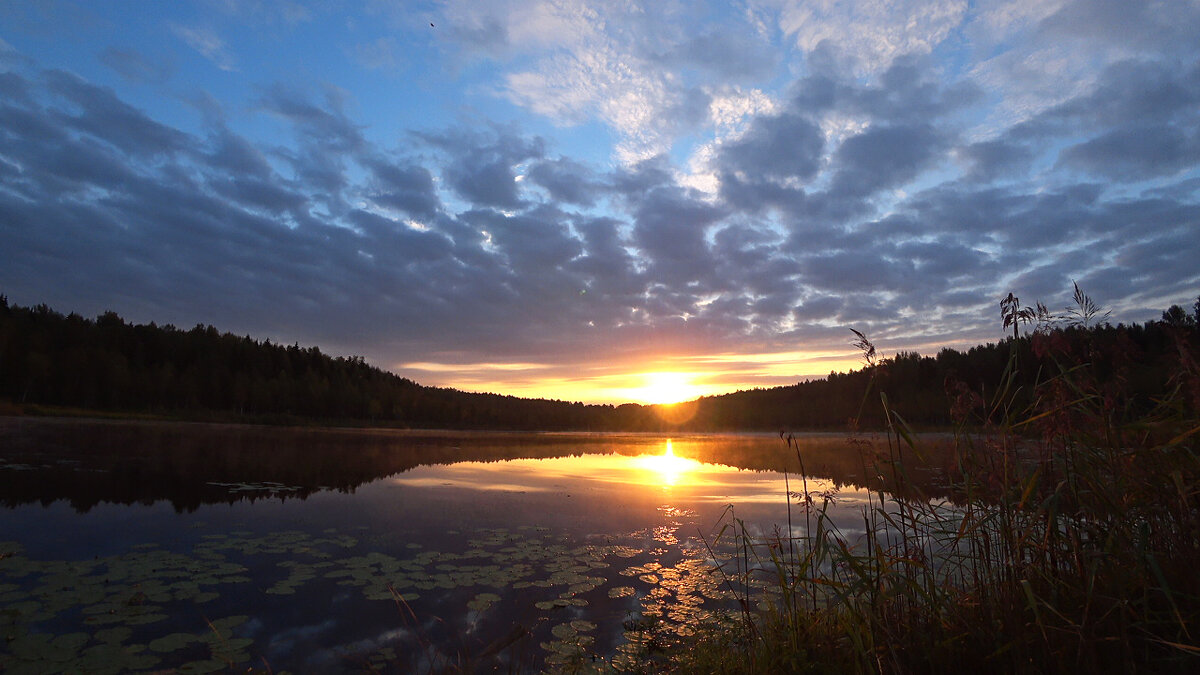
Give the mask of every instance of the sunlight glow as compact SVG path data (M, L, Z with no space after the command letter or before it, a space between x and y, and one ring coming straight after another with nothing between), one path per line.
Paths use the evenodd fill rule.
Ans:
M426 362L395 363L394 368L401 370L418 370L433 373L453 373L477 371L521 371L545 369L549 368L549 364L517 362L513 363L467 363L463 364Z
M549 495L571 494L572 508L604 509L615 499L641 504L650 509L681 506L674 498L684 498L692 502L726 505L735 499L739 504L780 504L781 475L768 471L745 471L734 466L690 459L685 457L699 447L715 448L728 441L713 439L680 441L680 455L676 455L673 446L664 439L645 444L641 439L632 439L628 445L618 443L617 452L535 458L456 462L452 464L421 466L386 479L386 484L440 490L464 490ZM866 504L865 494L844 486L839 493L839 504ZM834 488L832 481L810 478L810 489L819 491Z
M441 362L437 361L406 362L393 364L392 371L428 386L449 387L470 392L498 392L521 397L579 401L586 403L665 405L741 390L794 384L799 381L826 376L831 371L845 372L861 366L859 354L848 352L811 352L791 351L774 354L757 352L686 355L659 355L647 361L628 363L599 363L562 365L550 362L494 361Z
M639 388L632 390L633 398L642 402L652 404L671 404L691 400L708 393L705 387L695 384L692 380L694 376L687 373L677 372L650 372L642 375L643 385Z
M701 467L701 463L689 458L679 457L674 454L671 440L667 440L664 452L660 455L644 455L636 458L638 466L657 477L658 481L665 487L672 487L677 485L686 478L689 473Z

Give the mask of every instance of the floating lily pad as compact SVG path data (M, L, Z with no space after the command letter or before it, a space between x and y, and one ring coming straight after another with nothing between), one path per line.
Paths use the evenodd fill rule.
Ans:
M480 593L472 600L468 602L468 608L480 612L486 611L493 604L500 600L500 596L492 593Z
M247 622L249 618L247 615L233 615L209 622L212 630L222 634L226 634L234 628Z
M179 667L178 672L188 674L195 674L199 675L203 674L219 672L225 669L228 664L216 659L210 659L206 660L189 662Z
M235 638L219 639L214 636L206 635L206 640L215 651L225 655L235 655L250 647L254 642L252 638Z
M188 645L197 640L196 636L185 633L172 633L151 641L148 645L148 648L153 651L163 653L168 653L184 649Z
M75 665L79 671L97 675L115 674L124 672L150 669L160 663L160 658L152 654L143 654L128 648L113 644L101 644L86 648L76 661Z
M395 597L391 590L385 588L383 589L364 590L364 597L369 600L391 600Z
M577 634L577 630L569 624L560 624L553 627L550 631L553 635L561 640L568 640L575 637Z
M123 626L114 628L98 630L92 636L96 641L104 643L120 644L130 638L132 634L132 629Z
M147 613L137 615L124 619L124 623L133 626L138 626L156 623L168 619L167 615L159 613Z
M634 588L627 586L620 586L609 589L608 596L611 598L621 598L633 596L635 592Z

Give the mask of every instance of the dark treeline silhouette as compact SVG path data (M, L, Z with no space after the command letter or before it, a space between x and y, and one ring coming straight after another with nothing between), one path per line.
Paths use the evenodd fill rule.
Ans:
M133 325L111 311L91 320L74 313L65 316L44 305L28 308L11 305L0 295L0 398L17 405L46 405L121 412L149 413L201 419L276 423L351 422L407 427L547 429L591 429L611 417L614 407L469 393L420 385L367 364L362 357L330 357L315 347L286 346L221 332L209 324L183 331L171 325Z
M0 294L0 399L20 409L49 406L209 420L276 423L341 423L420 428L553 430L688 431L843 429L853 419L863 428L880 428L885 423L877 391L886 393L891 407L913 426L950 427L956 410L965 405L977 407L991 399L1014 349L1021 365L1016 383L1028 391L1052 369L1054 358L1093 363L1099 378L1121 384L1122 404L1136 413L1167 392L1179 367L1179 340L1197 342L1200 300L1195 315L1177 306L1163 312L1163 320L1144 324L1092 325L1078 321L1055 326L1044 322L1029 335L981 345L964 352L945 348L933 358L906 351L874 362L869 367L795 385L712 396L673 406L597 405L466 392L425 386L369 365L360 357L330 357L315 347L286 346L230 334L202 324L185 331L170 325L130 324L111 311L91 320L74 313L65 316L45 306L13 306ZM1004 321L1034 323L1036 312L1015 305Z
M1055 360L1066 367L1083 363L1093 364L1102 385L1108 385L1123 398L1113 404L1124 406L1132 416L1145 411L1174 387L1180 359L1178 340L1197 342L1197 330L1190 325L1182 330L1163 322L1093 327L1067 327L971 348L965 352L944 348L933 358L906 351L881 360L873 367L845 373L832 373L825 379L777 388L746 391L698 400L692 429L762 429L774 427L801 429L845 428L856 420L861 428L878 429L885 425L883 406L876 392L886 393L890 407L911 424L926 427L951 427L964 404L975 410L974 420L987 419L986 404L995 397L1013 350L1017 350L1015 385L1030 396L1036 384L1058 373ZM1017 396L1017 403L1029 403L1027 397Z

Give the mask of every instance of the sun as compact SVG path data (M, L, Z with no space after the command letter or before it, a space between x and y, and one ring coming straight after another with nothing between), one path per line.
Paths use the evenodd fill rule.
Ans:
M650 404L666 404L677 403L699 397L704 389L692 382L692 377L688 373L664 371L646 373L642 374L643 385L633 391L636 397L643 402Z

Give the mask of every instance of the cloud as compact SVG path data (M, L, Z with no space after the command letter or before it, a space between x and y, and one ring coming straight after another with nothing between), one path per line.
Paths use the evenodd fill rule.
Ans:
M545 295L554 288L538 283L538 279L548 277L559 279L565 272L569 262L582 252L582 246L571 233L564 214L551 207L537 207L524 214L515 216L507 216L494 211L476 210L462 214L462 219L473 227L486 232L497 253L505 258L506 266L514 273L510 283L520 283L529 294ZM580 283L570 284L577 289Z
M629 166L619 168L612 173L610 180L615 191L626 198L630 204L636 204L657 188L675 185L673 168L665 156L659 155L641 161Z
M236 60L228 51L224 42L213 29L201 27L191 27L175 24L171 24L172 32L194 50L199 53L221 70L226 71L233 71L237 69Z
M801 262L804 283L811 288L834 293L884 291L902 286L914 278L915 272L911 262L883 256L869 250L828 252L802 257Z
M999 140L975 142L955 150L955 157L965 163L968 176L983 183L1008 177L1023 175L1027 172L1034 158L1033 150L1022 144Z
M238 175L248 176L262 180L272 180L277 179L271 166L263 152L246 138L235 133L222 125L215 128L209 140L209 149L207 153L207 162L211 167Z
M1061 5L1056 12L1042 19L1037 30L1049 39L1071 38L1089 45L1104 44L1109 49L1148 49L1191 54L1200 46L1200 39L1192 28L1200 10L1193 2L1159 2L1130 4L1119 0L1076 0Z
M403 47L394 37L384 36L369 42L358 44L352 50L353 56L363 67L374 70L397 70L404 64Z
M1147 27L1188 19L1190 8L1130 12L1134 35L1104 49L1116 24L1106 14L1074 28L1062 22L1081 6L984 5L962 15L961 3L860 4L862 26L844 23L860 15L829 3L752 2L745 13L687 12L674 5L482 2L444 5L445 45L480 34L459 76L473 83L490 82L489 103L459 119L522 119L511 103L546 119L398 128L362 112L365 96L318 81L263 83L239 73L253 97L221 102L196 90L144 105L145 84L171 75L151 68L144 51L92 48L109 67L93 80L12 53L0 74L0 286L12 299L89 312L112 308L138 321L211 322L230 330L366 355L377 363L537 363L566 378L581 359L630 364L645 356L808 349L846 352L846 324L900 347L999 337L997 300L1007 292L1062 305L1072 278L1114 309L1116 320L1144 320L1139 309L1195 296L1200 210L1200 64L1186 46L1154 45ZM1048 89L1018 115L1000 110L1026 82L1017 61L1032 71L1055 58L1050 36L1091 60L1028 80ZM846 48L875 37L883 40L846 68ZM887 34L881 17L933 17ZM612 162L587 153L596 137L616 144ZM783 34L804 53L769 45ZM184 119L170 116L179 99L192 106ZM1057 89L1054 84L1078 68L1083 77ZM368 44L381 34L362 30L353 44Z
M279 24L291 27L313 20L312 10L301 3L290 0L214 0L211 4L227 14L248 22L267 26Z
M453 243L443 233L427 230L417 230L394 220L361 210L352 210L346 218L362 232L364 246L363 251L376 258L382 258L389 264L408 269L433 263L448 263L453 257Z
M532 165L526 174L529 180L545 189L553 200L587 207L594 206L602 188L588 167L569 158L561 157L554 160L543 160Z
M806 298L793 309L793 318L799 323L806 323L832 319L836 318L846 302L840 297L835 295L814 295Z
M393 163L381 158L373 158L365 160L372 173L373 182L369 194L371 201L382 207L402 210L416 218L431 218L441 210L442 206L438 197L432 174L425 167L411 164L402 165Z
M1069 99L1081 97L1095 87L1098 77L1109 65L1132 60L1155 60L1169 66L1182 64L1189 69L1200 42L1191 27L1200 19L1200 7L1190 2L1123 3L1116 0L1068 0L1056 2L1007 4L1002 2L981 10L970 34L978 41L977 51L989 55L970 67L974 78L995 95L999 104L989 124L1003 126L1026 120ZM1151 108L1154 99L1147 99L1144 104Z
M687 191L676 188L658 188L647 195L638 205L634 218L633 242L647 260L652 281L676 288L709 277L713 266L706 240L709 227L718 222L723 215L721 210L703 201Z
M941 134L928 124L872 127L845 140L831 157L831 165L834 172L830 191L840 200L851 198L863 198L881 190L904 185L941 157L946 141Z
M140 111L122 101L109 89L97 87L72 74L62 71L50 71L45 74L47 89L69 104L72 110L59 108L51 111L56 123L103 140L130 155L143 156L175 153L186 149L188 141L185 135L174 129L153 120Z
M968 11L968 3L964 0L944 0L897 2L886 0L867 0L851 3L782 0L776 7L778 28L803 51L812 52L824 45L831 46L852 63L856 72L874 72L889 65L894 58L902 55L928 53L949 37L952 31L962 23Z
M998 137L958 150L959 157L971 164L973 176L991 178L1014 174L1013 170L1029 166L1035 158L1035 148L1045 148L1052 140L1062 146L1054 164L1060 169L1075 170L1118 181L1135 181L1180 174L1193 167L1200 147L1194 130L1200 121L1200 64L1193 62L1184 67L1159 60L1141 58L1116 61L1100 69L1090 90L1068 97L1012 126Z
M323 86L322 101L316 102L306 92L276 84L264 89L258 101L260 109L289 123L297 140L296 148L279 149L275 152L291 165L301 180L321 192L320 197L331 210L338 211L345 208L343 201L350 184L346 174L347 165L368 149L360 126L349 119L343 109L344 93L332 86Z
M644 159L669 148L670 129L661 125L673 118L661 113L679 104L680 92L671 90L663 79L650 70L631 67L625 56L615 48L602 46L564 55L541 64L538 69L511 74L505 79L506 96L515 103L565 124L579 124L594 116L614 128L623 137L616 154L625 162Z
M573 230L578 231L583 247L583 253L568 264L584 281L584 291L604 304L590 303L597 316L587 318L593 325L611 325L617 321L616 315L636 303L645 287L644 273L638 270L638 259L630 250L631 244L621 233L623 222L605 217L592 217L573 220Z
M839 222L869 214L882 194L906 185L946 160L946 151L956 145L959 131L954 119L978 100L978 92L968 83L939 84L930 79L926 61L902 57L872 80L862 83L825 73L806 76L792 85L793 97L776 114L756 117L742 137L725 142L718 152L713 166L720 181L720 196L739 208L755 212L771 208L792 219L791 229L800 237L807 237L817 222Z
M1175 174L1193 167L1200 158L1200 140L1195 133L1189 134L1179 129L1154 125L1137 125L1111 131L1065 149L1060 155L1061 164L1101 176L1125 180L1133 180Z
M1200 85L1200 64L1194 62L1183 68L1166 62L1143 60L1123 60L1109 65L1100 71L1092 90L1067 100L1014 127L1012 134L1035 140L1043 135L1090 131L1128 124L1167 124L1195 121Z
M98 57L100 61L116 72L127 81L140 83L159 84L165 83L174 74L175 66L170 58L159 58L151 59L132 49L124 49L113 47L109 47L100 52Z
M695 69L712 75L719 81L726 83L745 81L753 82L771 78L780 60L778 53L770 49L770 45L752 34L722 30L715 30L687 38L672 46L668 51L651 57L667 68Z
M351 121L342 110L344 93L334 87L327 85L323 87L323 102L314 103L305 92L278 84L265 88L258 102L263 109L292 123L295 130L308 142L334 152L350 152L360 149L365 143L360 126Z
M776 112L776 102L764 92L758 89L745 90L739 87L716 87L711 95L709 110L712 124L720 136L735 136L741 133L749 120L753 120L759 115L770 115Z
M695 35L690 30L706 13L670 4L591 3L570 0L554 2L449 2L443 12L452 19L450 35L459 51L511 65L497 93L515 104L566 126L598 121L612 129L618 138L614 156L630 165L670 150L678 135L709 125L712 99L730 87L748 85L774 76L780 61L765 40L743 30L745 18L728 11Z
M796 178L802 180L809 180L822 168L825 139L819 127L808 119L796 114L784 114L776 116L758 116L743 136L722 146L719 151L721 164L728 170L749 174L756 174L775 179Z
M544 154L544 141L539 138L525 139L498 126L490 130L476 132L462 129L446 134L422 134L418 136L446 153L450 160L442 172L448 183L464 198L473 203L492 207L512 209L521 207L525 202L519 191L516 167L525 162L542 158Z

